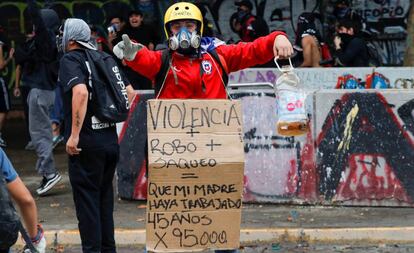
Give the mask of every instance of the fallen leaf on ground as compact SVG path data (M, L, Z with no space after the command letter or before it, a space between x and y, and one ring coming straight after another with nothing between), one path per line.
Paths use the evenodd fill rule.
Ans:
M64 251L64 246L62 245L58 245L55 249L55 253L63 253Z

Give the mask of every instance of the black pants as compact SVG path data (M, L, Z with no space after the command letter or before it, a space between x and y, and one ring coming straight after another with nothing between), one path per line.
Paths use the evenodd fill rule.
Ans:
M78 223L82 244L83 253L116 253L114 234L113 210L114 204L114 199L112 183L116 165L119 158L119 147L117 144L102 147L98 149L82 150L79 155L73 156L69 156L69 174L70 182L72 187L77 216L79 224Z

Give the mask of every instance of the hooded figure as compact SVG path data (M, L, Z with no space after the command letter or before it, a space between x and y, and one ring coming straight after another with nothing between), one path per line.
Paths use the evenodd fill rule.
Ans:
M53 89L57 81L58 61L58 55L56 45L56 36L60 23L59 17L55 11L50 9L43 9L39 10L29 4L28 11L32 18L34 27L35 35L33 38L26 42L17 50L15 55L16 63L23 66L23 73L22 80L34 86L33 87L45 88L49 90Z
M55 39L60 23L57 13L50 9L45 9L39 10L33 1L28 1L28 12L33 21L35 35L34 35L29 48L30 52L27 54L32 56L33 61L22 61L18 63L23 67L21 81L25 83L30 89L27 100L29 111L29 131L37 156L36 169L39 175L43 177L39 187L35 190L39 196L47 192L62 179L56 168L53 155L53 142L52 129L50 121L50 113L55 101L55 90L59 66L58 55Z

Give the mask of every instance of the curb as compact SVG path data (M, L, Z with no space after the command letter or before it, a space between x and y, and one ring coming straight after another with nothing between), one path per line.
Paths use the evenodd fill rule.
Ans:
M241 244L255 243L276 242L284 241L291 242L328 243L353 243L357 242L370 243L414 243L414 227L367 227L363 228L289 228L267 229L241 229L240 238ZM56 244L69 245L81 245L79 230L50 230L45 232L45 235L48 245ZM145 245L145 229L115 229L115 238L117 245ZM17 245L23 245L23 240L18 240Z

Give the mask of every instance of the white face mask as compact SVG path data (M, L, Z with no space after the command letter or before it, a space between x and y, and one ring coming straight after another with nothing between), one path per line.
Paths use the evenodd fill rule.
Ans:
M191 47L195 49L199 48L201 41L201 36L196 33L198 32L194 31L191 34L186 27L181 27L177 34L174 35L169 38L169 42L168 44L170 49L172 50L185 49L183 50L188 49Z

